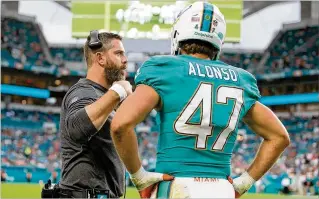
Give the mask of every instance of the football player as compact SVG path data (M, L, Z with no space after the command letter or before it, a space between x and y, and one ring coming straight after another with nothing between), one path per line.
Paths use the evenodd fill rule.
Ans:
M270 109L258 102L260 96L255 77L247 71L232 66L218 60L226 34L226 23L223 15L216 6L206 2L196 2L185 8L179 15L173 27L171 36L172 56L155 56L146 61L137 72L135 79L137 87L134 93L127 98L119 108L111 124L112 134L115 145L120 156L130 174L132 181L140 192L141 197L150 197L151 189L156 188L153 197L176 198L230 198L239 197L243 194L270 169L290 142L289 136L284 126ZM146 118L151 109L157 109L160 122L160 132L158 142L156 173L148 172L143 169L138 154L137 138L134 132L134 127ZM255 133L263 138L259 150L249 168L239 177L232 180L228 180L231 173L231 158L237 135L239 121L245 122ZM158 181L169 180L161 182L154 186Z

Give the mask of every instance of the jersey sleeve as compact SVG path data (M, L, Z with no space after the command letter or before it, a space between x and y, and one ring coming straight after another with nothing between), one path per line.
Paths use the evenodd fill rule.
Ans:
M162 99L163 91L163 78L161 74L162 74L162 68L161 63L159 63L155 60L152 57L151 59L144 62L142 66L138 69L136 74L135 77L135 85L137 86L142 84L147 85L153 88L160 96Z
M245 113L245 115L256 102L259 101L261 96L257 85L257 81L255 77L251 74L247 72L243 75L243 79L244 93Z

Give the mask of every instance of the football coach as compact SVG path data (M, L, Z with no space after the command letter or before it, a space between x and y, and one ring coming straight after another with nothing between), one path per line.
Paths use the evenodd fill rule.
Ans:
M114 147L110 134L110 123L117 107L122 100L132 93L132 87L128 81L125 81L124 73L127 66L127 60L122 42L122 38L119 35L107 32L100 32L96 30L91 31L83 48L87 66L87 77L81 79L69 89L64 98L62 103L60 124L61 154L62 161L61 180L59 184L61 198L92 198L96 197L109 198L118 198L122 196L124 192L125 182L125 169Z

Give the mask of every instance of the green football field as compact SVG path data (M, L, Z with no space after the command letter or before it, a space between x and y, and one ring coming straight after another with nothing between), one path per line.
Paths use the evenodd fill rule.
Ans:
M1 183L1 198L33 198L37 199L41 197L40 196L41 188L39 184L17 184L5 183ZM317 198L319 197L299 196L289 196L289 197L281 195L258 194L257 194L246 194L240 198L247 199L255 199L262 198L260 199L269 198L294 198L299 199L308 198ZM139 196L135 188L129 187L126 194L126 198L139 198Z

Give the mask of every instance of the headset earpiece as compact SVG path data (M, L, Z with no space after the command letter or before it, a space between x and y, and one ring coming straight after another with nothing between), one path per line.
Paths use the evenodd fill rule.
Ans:
M94 31L90 31L89 41L88 46L92 49L98 49L102 47L103 45L99 38L98 39L99 33L99 31L97 30L92 30Z

